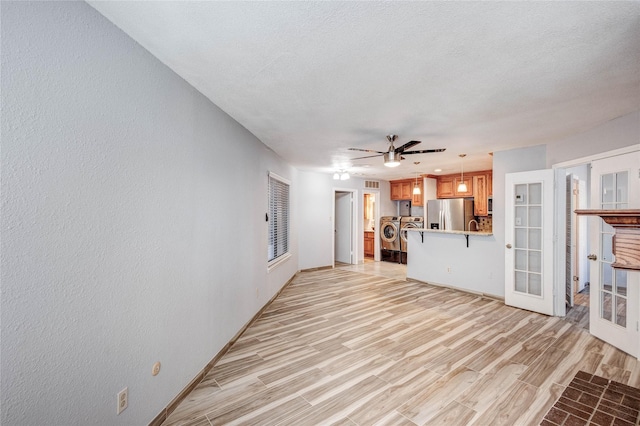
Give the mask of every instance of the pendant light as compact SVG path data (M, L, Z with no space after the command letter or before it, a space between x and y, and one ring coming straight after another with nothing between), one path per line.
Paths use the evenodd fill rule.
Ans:
M464 179L463 168L464 158L467 154L459 154L459 157L462 159L461 164L462 162L461 169L461 180L457 188L457 192L461 193L469 191L468 190L466 183L465 185Z
M413 194L415 195L419 195L421 194L421 190L419 185L418 184L418 174L416 171L416 177L413 190ZM414 162L415 166L416 165L420 164L420 162Z

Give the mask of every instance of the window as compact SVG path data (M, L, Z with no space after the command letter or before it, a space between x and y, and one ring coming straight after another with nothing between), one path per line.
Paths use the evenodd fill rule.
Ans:
M290 185L288 181L270 172L268 187L269 196L268 217L268 261L270 265L277 262L283 256L289 253L289 193Z

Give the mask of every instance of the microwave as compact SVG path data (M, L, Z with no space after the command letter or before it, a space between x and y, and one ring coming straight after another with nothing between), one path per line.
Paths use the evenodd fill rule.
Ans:
M492 215L492 196L489 196L487 201L487 205L488 215Z

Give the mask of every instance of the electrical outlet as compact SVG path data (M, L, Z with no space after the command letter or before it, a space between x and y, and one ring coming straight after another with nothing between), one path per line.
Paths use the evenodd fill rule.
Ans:
M449 265L447 268L447 273L451 273L451 268Z
M124 389L120 391L117 395L117 413L118 415L128 407L128 387L125 387Z
M160 373L161 364L158 360L158 362L154 363L152 367L152 375L155 376Z

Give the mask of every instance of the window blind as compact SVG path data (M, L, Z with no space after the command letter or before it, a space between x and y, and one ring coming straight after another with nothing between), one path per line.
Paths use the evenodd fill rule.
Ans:
M288 253L289 231L289 191L290 185L283 179L276 175L269 173L269 183L268 232L268 262L271 262Z

